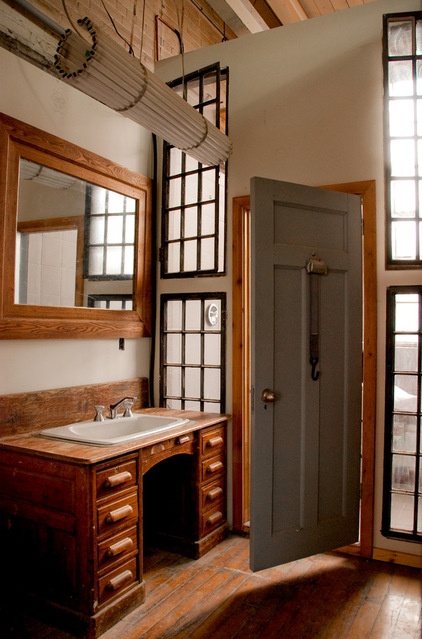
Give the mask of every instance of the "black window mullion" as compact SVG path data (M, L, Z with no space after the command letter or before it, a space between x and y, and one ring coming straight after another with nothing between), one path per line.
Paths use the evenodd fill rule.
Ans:
M198 172L198 182L197 205L197 244L196 248L197 256L197 271L201 273L202 265L202 253L201 248L203 235L202 214L202 208L201 204L203 200L203 187L204 173L202 170Z
M218 268L219 246L218 240L220 232L220 194L219 175L220 169L216 167L215 174L215 218L214 223L215 227L214 234L214 268Z
M415 188L418 184L419 178L421 174L422 164L422 158L419 153L417 119L417 66L418 60L416 56L416 20L413 20L412 31L412 38L413 56L412 63L413 85L414 123L414 135L415 157ZM415 207L415 219L416 229L415 240L416 244L415 249L415 253L416 261L420 261L420 250L418 214L419 204L419 198L416 190Z
M416 457L415 480L415 502L414 525L415 535L418 530L419 510L421 506L419 502L420 487L420 481L422 470L421 466L422 460L421 438L422 400L422 291L419 296L419 322L418 345L418 400L416 426ZM422 531L419 532L422 536Z
M218 129L220 129L220 112L221 98L220 100L221 92L221 70L219 66L216 70L216 79L215 83L216 87L216 120L215 124Z
M103 274L107 272L106 263L107 265L107 248L108 228L109 218L108 207L108 203L109 197L107 191L105 200L104 219L104 236L103 241L104 245L103 256Z
M206 300L202 298L201 303L201 316L200 331L201 339L200 350L201 348L200 357L201 370L200 387L200 397L202 402L201 409L203 410L204 406L205 390L205 364L204 351L205 329L205 306Z
M185 408L186 388L185 375L186 371L185 352L186 351L182 350L181 365L181 390L182 404L182 408ZM182 301L182 323L181 330L182 336L186 333L186 299L182 300Z

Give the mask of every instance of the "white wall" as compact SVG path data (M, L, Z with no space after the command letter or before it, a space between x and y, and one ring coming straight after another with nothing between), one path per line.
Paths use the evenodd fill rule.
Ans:
M146 176L152 177L151 135L138 125L93 100L5 50L0 47L0 111L69 141ZM149 376L149 365L150 339L126 339L126 350L118 351L118 338L95 340L0 340L0 394L4 394L118 380L140 376Z
M356 8L205 48L185 55L185 74L217 61L229 68L229 127L234 149L229 165L229 209L233 197L249 193L249 181L253 175L313 185L318 185L376 179L377 188L378 268L378 360L379 382L378 394L375 547L416 554L421 552L420 545L387 540L378 533L381 523L385 334L385 292L388 285L402 283L421 283L421 272L387 272L384 268L383 119L382 20L383 13L422 9L420 0L381 0ZM181 59L170 59L159 63L157 71L164 80L181 76ZM230 277L215 284L221 290L231 291ZM228 248L231 243L229 216ZM229 335L228 354L232 348Z

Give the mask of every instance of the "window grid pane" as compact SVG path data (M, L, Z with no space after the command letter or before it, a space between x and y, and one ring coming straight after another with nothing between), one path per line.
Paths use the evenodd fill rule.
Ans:
M164 148L163 183L163 210L161 268L161 277L191 277L197 275L214 275L225 274L225 265L226 184L225 177L226 165L210 167L197 162L189 156L165 143ZM184 98L195 108L220 129L227 133L227 98L228 70L220 70L219 64L174 81L170 86L179 90L183 88Z
M183 409L221 413L225 411L225 319L226 293L203 293L199 294L161 295L161 358L160 405L171 408L177 406Z
M118 310L133 310L133 300L132 295L126 294L118 295L120 294L90 294L88 297L88 307L95 308Z
M389 287L387 295L387 344L386 377L386 412L383 515L382 532L385 536L418 541L422 540L421 522L422 472L422 352L422 286L416 287L405 286L401 287Z
M384 16L384 57L386 165L387 268L413 268L422 266L422 252L420 228L422 221L422 209L420 176L422 176L422 106L420 98L422 94L422 12Z
M135 201L127 196L95 186L91 185L87 188L86 220L86 246L84 264L84 278L92 280L127 280L133 278L133 261L135 241L136 211Z

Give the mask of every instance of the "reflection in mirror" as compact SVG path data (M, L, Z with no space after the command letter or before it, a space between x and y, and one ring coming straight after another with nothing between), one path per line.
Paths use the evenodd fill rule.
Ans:
M137 203L135 199L28 160L20 158L16 250L16 270L15 303L46 306L85 307L119 310L133 310L133 289Z
M152 183L151 179L60 138L0 113L0 279L0 339L93 338L137 338L151 335L152 319Z

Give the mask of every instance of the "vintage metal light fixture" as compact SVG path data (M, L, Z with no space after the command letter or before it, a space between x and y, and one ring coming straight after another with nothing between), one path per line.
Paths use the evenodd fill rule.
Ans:
M228 137L143 65L140 61L133 57L85 17L77 21L79 26L85 30L90 42L76 32L68 30L58 44L55 57L55 68L65 82L150 130L200 162L209 165L221 164L227 160L232 150L232 143Z

